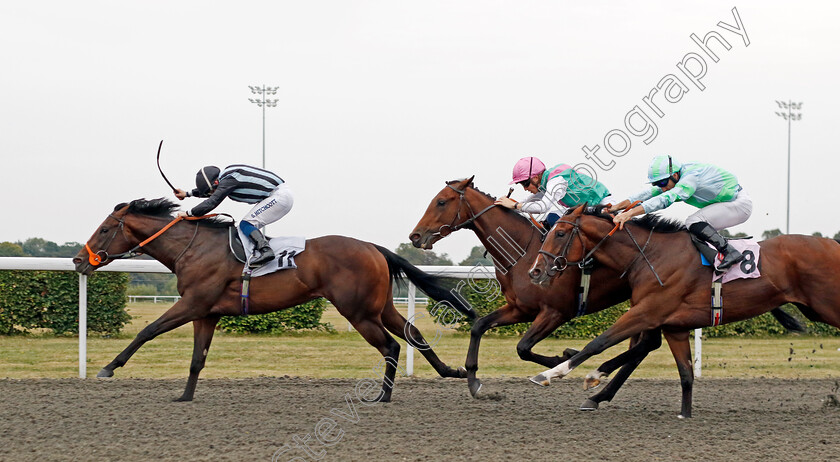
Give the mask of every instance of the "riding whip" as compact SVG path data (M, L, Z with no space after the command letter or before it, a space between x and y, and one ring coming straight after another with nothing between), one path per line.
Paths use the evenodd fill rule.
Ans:
M157 165L161 175L166 182L170 187L175 194L178 191L167 178L163 172L160 165L160 156L163 140L161 140L157 153Z

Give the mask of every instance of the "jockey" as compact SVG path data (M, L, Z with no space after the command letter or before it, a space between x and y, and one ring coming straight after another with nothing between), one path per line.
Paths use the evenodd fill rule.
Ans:
M535 157L524 157L517 162L513 169L511 184L520 184L524 189L532 194L522 202L517 202L507 197L501 198L494 203L514 210L537 214L547 213L545 220L550 227L570 208L586 203L593 205L609 203L611 197L609 192L603 184L584 174L578 173L567 164L559 164L547 170L544 163Z
M670 156L660 155L653 159L648 170L648 179L653 187L645 190L611 207L610 212L628 207L633 201L644 201L629 211L623 212L614 217L614 222L623 228L623 224L632 217L666 208L676 201L683 201L700 209L686 219L686 225L691 234L703 241L712 244L723 257L717 269L724 270L742 260L744 256L728 244L726 239L720 235L718 231L743 223L750 217L752 210L752 200L742 188L733 174L713 165L698 163L688 163L682 164Z
M279 220L291 210L294 201L291 191L282 179L274 173L255 167L239 164L227 166L222 172L217 166L203 167L196 175L196 188L189 192L178 189L175 195L180 200L191 196L207 198L189 211L180 211L177 216L200 216L208 213L219 205L226 196L234 201L255 204L248 214L239 223L240 230L254 242L255 248L249 266L253 268L260 266L272 260L275 255L267 240L258 228Z

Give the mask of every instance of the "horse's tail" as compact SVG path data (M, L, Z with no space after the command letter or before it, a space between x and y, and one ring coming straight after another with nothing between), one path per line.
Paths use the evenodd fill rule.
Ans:
M789 331L806 333L808 331L805 325L797 319L783 310L779 307L772 310L771 313L780 324Z
M442 278L434 276L424 272L412 264L402 257L379 245L373 244L379 252L383 254L387 262L389 270L390 278L395 281L399 281L405 275L408 279L429 296L433 299L446 302L470 319L476 319L476 313L465 299L459 295L456 291L447 290L442 284Z

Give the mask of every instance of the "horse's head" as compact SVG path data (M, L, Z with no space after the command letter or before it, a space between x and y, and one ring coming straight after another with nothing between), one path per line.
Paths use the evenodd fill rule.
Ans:
M557 221L546 235L536 260L528 271L533 283L547 285L552 277L563 273L570 262L575 263L583 257L584 247L580 233L580 222L585 206L580 206Z
M449 182L433 199L422 217L409 237L413 245L418 248L431 249L434 243L456 230L460 229L464 224L472 220L474 214L465 197L468 188L472 187L473 176L467 179Z
M73 259L76 271L89 276L96 269L108 264L111 260L108 256L126 252L135 245L137 241L130 241L125 231L125 220L130 204L122 203L116 206L111 214L104 220L79 252Z

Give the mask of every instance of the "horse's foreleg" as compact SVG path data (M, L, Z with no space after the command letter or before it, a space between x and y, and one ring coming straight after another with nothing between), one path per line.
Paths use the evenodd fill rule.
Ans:
M517 353L522 360L529 361L551 368L556 366L574 356L579 351L572 349L566 349L563 356L545 356L534 353L532 349L536 344L544 339L554 331L558 327L566 321L565 317L553 310L543 310L537 316L531 325L517 345Z
M475 321L471 330L470 342L465 363L465 367L467 372L468 384L471 395L475 398L481 388L481 382L476 378L476 374L478 367L478 357L480 342L481 338L486 331L493 327L509 325L520 322L526 322L530 320L528 315L510 304L506 304L497 310Z
M176 328L200 316L195 313L191 307L182 299L177 302L159 318L140 331L132 342L110 363L103 368L97 375L97 377L109 377L113 376L113 372L117 367L122 367L143 344L161 334Z
M660 329L653 329L655 330L643 332L639 337L637 342L629 349L617 357L601 366L596 373L602 373L602 369L608 363L621 364L616 361L620 358L624 358L624 362L616 376L607 385L604 389L595 395L587 399L580 407L581 410L596 410L601 402L606 401L611 401L617 392L632 373L650 352L658 349L661 345L661 333ZM590 375L588 374L585 380L585 386L590 380ZM614 368L619 367L614 364Z
M650 323L650 313L643 307L638 309L634 308L625 313L608 329L589 343L577 354L569 360L532 378L529 379L538 385L549 386L551 378L562 378L587 359L592 356L599 354L608 348L644 331L656 327Z
M676 362L679 373L682 392L682 402L680 418L690 418L692 410L692 401L694 374L693 373L693 363L689 340L689 331L674 332L665 330L664 334Z
M209 348L214 334L214 329L220 318L218 315L205 318L193 321L194 327L194 348L193 355L190 366L190 372L186 388L182 396L174 401L192 401L196 387L199 374L204 367Z
M640 347L640 342L643 334L634 337L630 339L630 344L628 350L609 360L602 364L594 371L587 374L584 380L584 389L587 390L599 386L602 380L607 377L618 368L624 366L634 359Z

